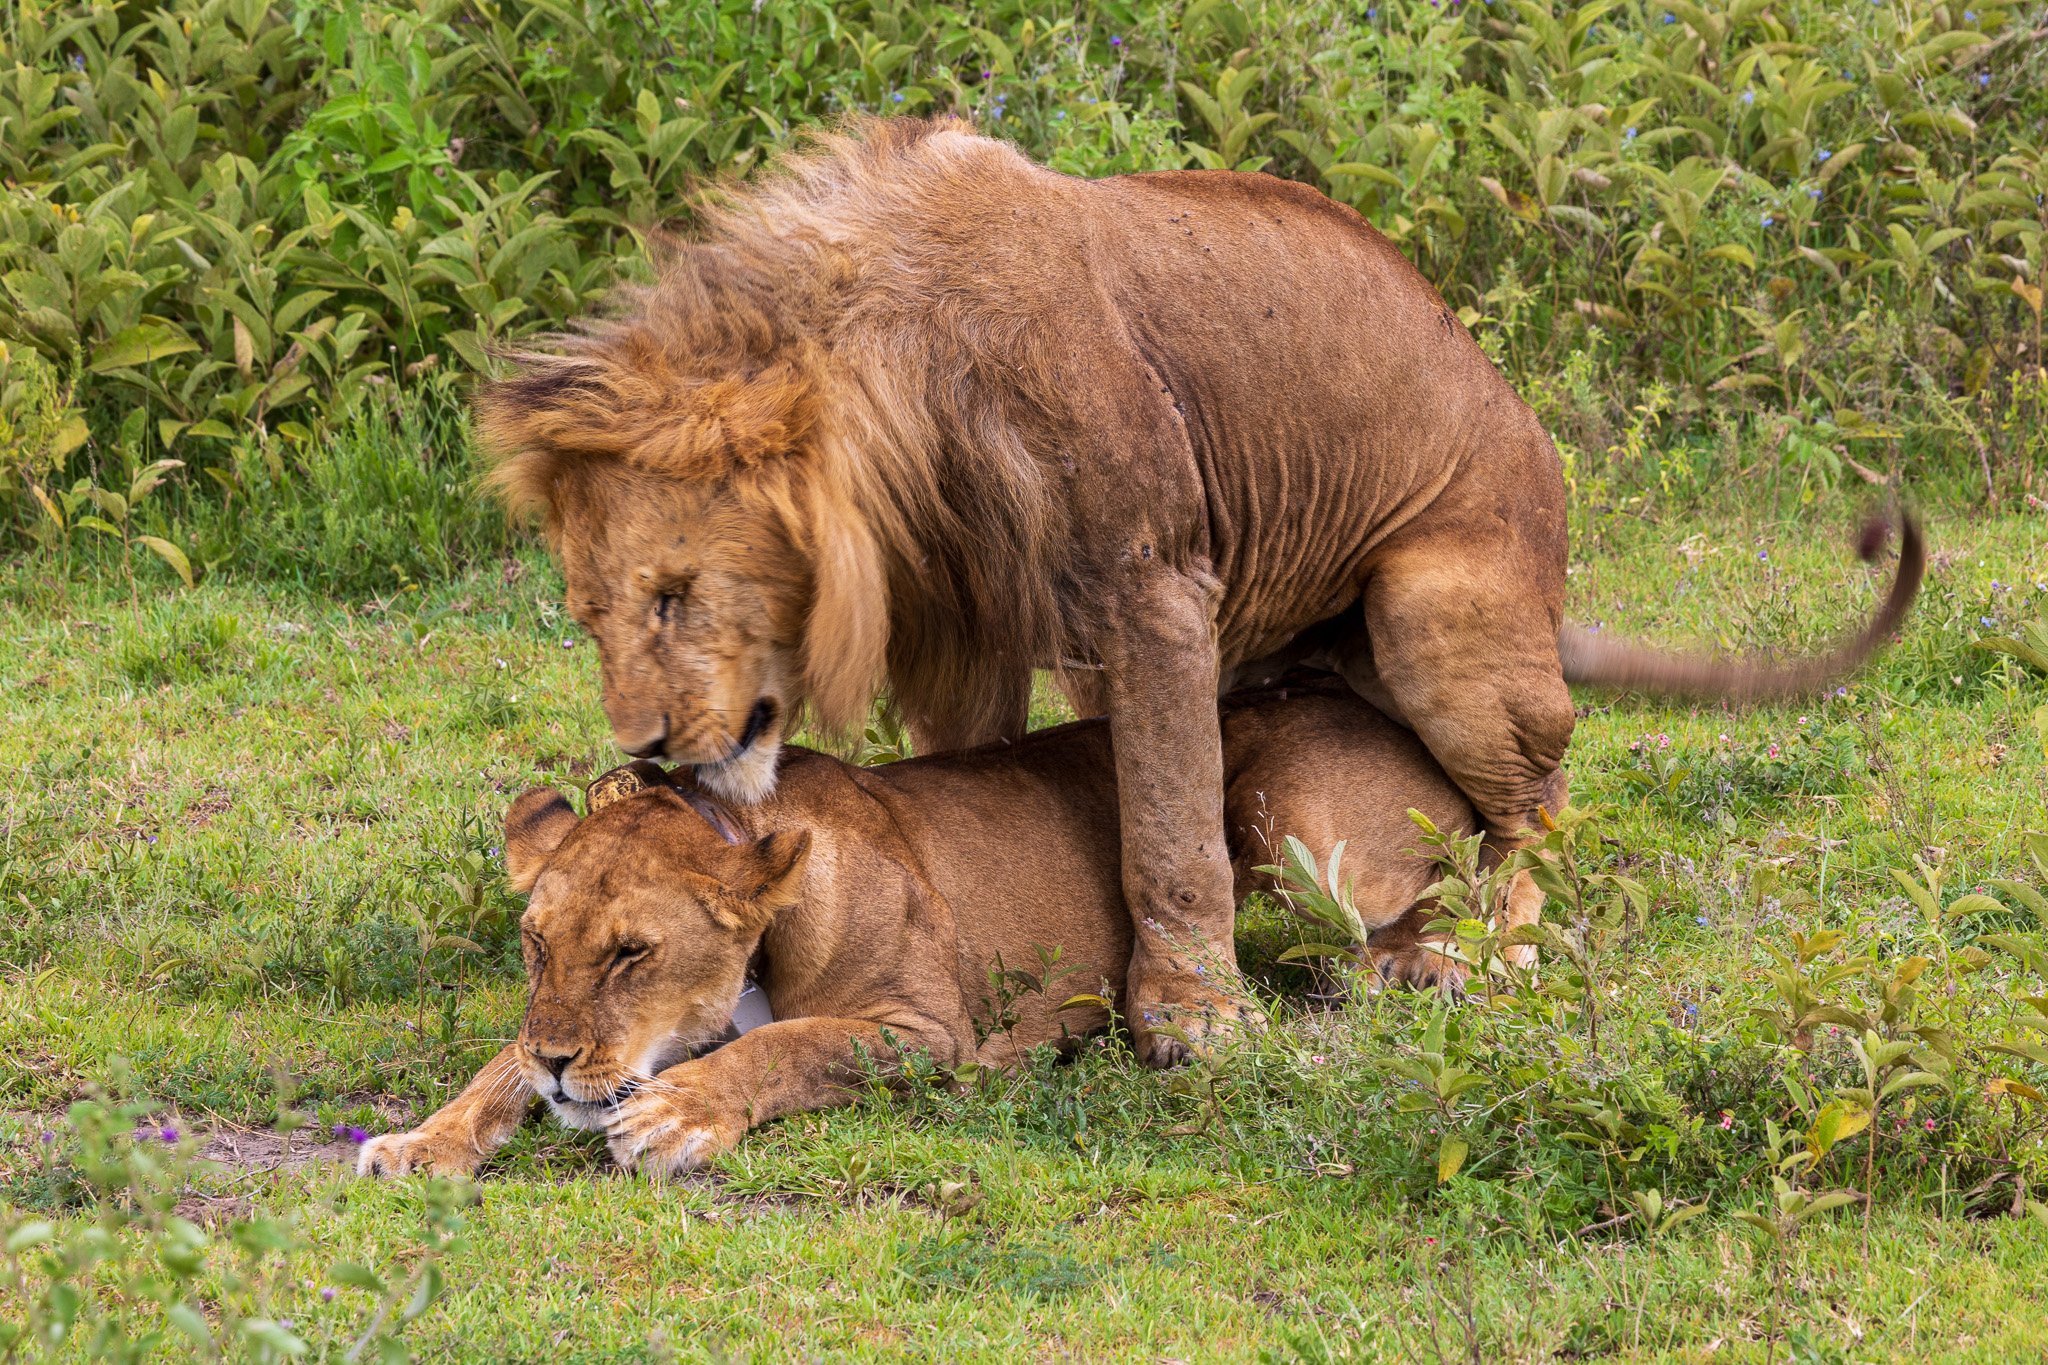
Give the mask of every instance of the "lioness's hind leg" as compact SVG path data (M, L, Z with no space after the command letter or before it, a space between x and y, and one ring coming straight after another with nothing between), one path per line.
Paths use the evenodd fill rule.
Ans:
M1411 908L1403 917L1371 931L1365 948L1374 967L1382 979L1422 988L1437 986L1452 992L1461 988L1468 974L1468 967L1439 950L1450 941L1446 935L1426 933L1425 927L1438 911L1434 902Z

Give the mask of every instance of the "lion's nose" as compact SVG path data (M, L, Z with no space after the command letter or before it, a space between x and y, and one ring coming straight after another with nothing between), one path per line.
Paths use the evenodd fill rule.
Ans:
M634 758L651 759L660 757L665 752L668 736L668 726L665 715L648 737L637 743L630 742L621 736L620 741L621 749Z
M559 1086L567 1066L580 1056L582 1048L566 1053L552 1053L543 1051L538 1048L530 1048L532 1054L553 1076Z

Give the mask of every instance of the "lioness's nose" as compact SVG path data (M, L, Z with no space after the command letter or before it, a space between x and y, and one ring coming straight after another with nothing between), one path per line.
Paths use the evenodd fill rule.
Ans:
M530 1047L529 1051L553 1076L559 1084L568 1065L581 1055L581 1048L565 1053L553 1053Z

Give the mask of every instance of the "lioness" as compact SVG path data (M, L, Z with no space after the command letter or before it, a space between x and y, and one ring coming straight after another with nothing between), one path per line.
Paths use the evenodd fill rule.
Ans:
M646 762L617 774L638 791L600 805L601 778L584 821L556 791L528 791L510 808L503 845L513 885L532 893L521 927L532 993L520 1032L456 1098L414 1131L373 1138L358 1157L362 1174L471 1171L508 1138L538 1095L569 1125L606 1132L617 1161L665 1172L690 1169L731 1148L748 1128L793 1112L846 1102L860 1051L881 1060L900 1048L925 1048L941 1064L1009 1064L1032 1046L1102 1027L1099 1007L1061 1008L1077 992L1122 997L1131 935L1122 904L1110 727L1085 720L1004 745L862 769L815 751L784 749L774 794L755 807L723 809L680 769L673 786ZM1442 961L1416 941L1430 911L1416 900L1437 874L1413 847L1412 806L1449 831L1476 830L1477 813L1416 740L1341 687L1288 696L1273 691L1226 703L1222 728L1235 889L1254 889L1276 831L1298 834L1322 861L1344 839L1355 901L1388 974L1428 980ZM1037 966L1039 948L1058 948L1071 974L1009 1004L1006 1018L992 1001L992 971ZM774 1020L699 1058L689 1054L726 1031L750 971L772 1006Z
M1216 696L1313 654L1422 739L1504 849L1550 804L1575 718L1567 681L1751 699L1808 689L1859 663L1888 638L1919 584L1919 540L1910 525L1897 583L1866 631L1828 657L1788 669L1668 658L1563 626L1567 524L1561 463L1545 431L1423 277L1361 217L1306 187L1255 173L1173 172L1084 181L1053 173L956 119L863 122L707 212L702 240L672 246L659 282L481 392L477 407L498 483L514 505L540 508L566 580L568 609L598 641L606 715L626 752L695 765L701 783L739 802L764 799L778 780L777 746L805 703L828 729L857 725L884 684L925 752L1022 734L1033 667L1056 668L1083 715L1107 713L1114 737L1123 885L1136 933L1127 985L1152 1059L1171 1062L1179 1048L1142 1022L1165 1006L1228 1010L1228 998L1196 972L1198 943L1229 962L1231 907Z

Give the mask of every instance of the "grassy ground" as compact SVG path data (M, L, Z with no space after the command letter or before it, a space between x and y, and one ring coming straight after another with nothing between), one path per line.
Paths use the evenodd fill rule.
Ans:
M1754 1157L1701 1158L1709 1212L1658 1238L1627 1235L1509 1140L1439 1187L1435 1136L1400 1119L1380 1060L1412 1046L1423 1003L1378 996L1336 1016L1313 1010L1304 969L1276 961L1297 931L1263 913L1241 935L1254 977L1280 997L1276 1035L1195 1074L1145 1073L1115 1043L967 1095L928 1089L759 1133L714 1175L664 1188L611 1173L593 1141L534 1125L488 1172L438 1303L407 1331L416 1353L528 1359L814 1356L1201 1358L2012 1360L2048 1354L2037 1291L2048 1275L2048 1224L1992 1217L1964 1183L1968 1137L1919 1136L1867 1220L1853 1209L1809 1224L1779 1257L1732 1215L1768 1191ZM324 1301L315 1288L335 1261L401 1268L420 1259L425 1191L355 1182L335 1164L334 1125L381 1129L436 1106L513 1030L520 1005L513 899L496 878L497 825L510 798L534 783L573 784L613 761L596 700L596 655L561 616L553 573L534 557L369 603L233 582L130 602L122 584L61 584L33 560L0 579L0 1166L0 1211L70 1208L52 1175L65 1105L92 1087L128 1088L226 1164L198 1178L181 1207L219 1222L261 1211L288 1221L298 1242L278 1302L315 1346L352 1337L366 1308L355 1290ZM2042 679L1969 643L2048 615L2048 517L1936 515L1936 571L1900 645L1844 694L1800 711L1667 708L1589 696L1571 760L1576 801L1614 807L1602 831L1652 906L1610 953L1606 1066L1650 1070L1675 1031L1739 1032L1765 948L1798 927L1857 924L1903 935L1916 913L1891 869L1935 868L1948 891L2028 875L2022 834L2043 827ZM1672 642L1813 644L1871 606L1875 580L1846 554L1853 510L1828 501L1793 518L1586 516L1571 582L1575 618ZM1697 1096L1669 1115L1672 1144L1720 1141ZM266 1134L281 1106L309 1120L291 1151ZM477 952L420 947L447 934L473 940Z

